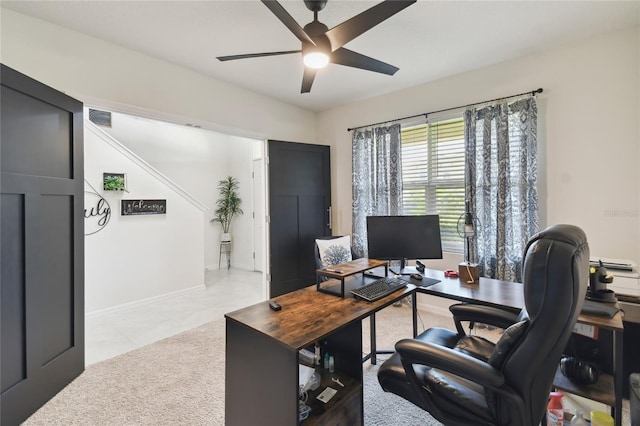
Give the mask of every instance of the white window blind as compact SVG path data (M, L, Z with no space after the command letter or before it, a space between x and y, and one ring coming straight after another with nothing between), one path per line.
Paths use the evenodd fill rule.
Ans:
M463 239L458 235L457 222L465 207L465 192L464 181L465 165L464 142L464 119L457 118L404 128L401 133L402 151L403 208L403 215L440 214L440 221L443 250L451 252L463 253Z

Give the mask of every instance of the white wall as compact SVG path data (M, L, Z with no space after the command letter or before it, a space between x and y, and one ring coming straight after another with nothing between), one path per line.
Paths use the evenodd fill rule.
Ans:
M271 139L315 143L315 113L268 98L264 96L107 42L0 7L0 62L90 105L96 105L106 109L180 124L191 123L205 129L223 132L232 135L262 140ZM160 289L168 293L176 289L153 287L144 295L135 287L117 284L109 292L123 291L123 299L111 295L92 293L90 279L87 283L87 312L156 295ZM86 270L88 275L100 272L105 266L87 258ZM194 274L201 274L204 268L202 250L195 257L199 263L194 268ZM241 184L245 188L246 176L244 167L238 171ZM245 264L244 260L236 257L241 250L234 249L234 263ZM207 259L217 259L217 251L207 250ZM182 282L186 285L198 285L187 276ZM200 230L207 218L199 218ZM213 227L205 228L205 233L215 232ZM243 199L250 200L252 196L243 194ZM123 245L127 243L127 236L123 235ZM233 225L245 229L238 222ZM207 235L208 240L215 238Z
M185 291L204 285L204 271L203 256L204 244L202 228L204 212L201 207L175 189L165 178L149 172L149 167L132 156L126 155L110 137L99 130L91 123L85 123L85 178L89 185L85 184L85 190L93 188L108 201L112 210L110 220L104 228L97 233L85 236L85 312L90 313L167 294ZM120 216L120 199L166 199L167 214L126 216ZM127 192L103 191L101 187L104 172L123 173L127 175Z
M209 222L215 215L215 203L218 197L218 182L230 175L239 180L239 195L242 201L241 207L245 213L234 218L231 229L233 241L232 266L253 271L252 222L252 145L255 140L189 127L117 113L112 113L112 127L102 129L127 147L209 208L204 217L202 229L204 236L204 266L210 269L218 268L221 226ZM226 264L222 258L222 267Z
M317 114L311 113L94 38L7 10L2 8L0 60L5 64L84 101L118 110L184 123L189 122L236 135L261 139L269 138L331 145L334 233L351 233L351 135L346 128L509 95L542 87L544 92L539 98L539 175L542 225L564 222L574 223L584 228L589 238L592 254L639 261L640 230L639 209L640 187L638 171L640 130L639 85L639 31L638 27L563 46L387 95L358 102Z
M573 223L583 228L587 234L592 254L604 257L640 260L639 196L640 186L638 168L640 138L639 77L640 30L636 27L553 49L398 92L326 111L318 115L318 142L332 146L332 177L335 233L342 234L351 232L351 133L348 128L515 94L542 87L544 91L538 98L539 187L542 226L558 223Z
M261 139L269 138L310 143L315 143L315 114L235 86L107 42L37 19L2 8L0 15L0 62L89 104L98 105L108 109L182 124L191 123L230 134Z

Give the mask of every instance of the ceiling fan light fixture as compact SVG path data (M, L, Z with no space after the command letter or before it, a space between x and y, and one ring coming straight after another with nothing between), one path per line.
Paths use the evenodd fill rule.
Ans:
M303 61L306 66L314 69L318 69L323 68L327 66L329 62L329 55L323 52L317 51L313 51L306 53L303 57Z

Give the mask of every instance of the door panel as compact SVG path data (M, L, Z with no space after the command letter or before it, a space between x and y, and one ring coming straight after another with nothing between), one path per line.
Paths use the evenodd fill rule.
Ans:
M39 317L42 322L40 327L33 331L38 333L42 348L40 366L44 365L67 350L72 349L74 344L73 331L74 298L73 291L74 286L73 273L73 241L70 237L73 231L73 199L69 196L44 195L40 197L39 210L46 211L47 215L39 215L38 239L41 256L38 267L40 278L37 292L41 296L34 300L33 307L39 311Z
M2 239L0 254L2 264L0 314L2 333L0 337L1 416L0 423L8 425L20 424L84 370L84 316L83 137L82 103L2 65L1 72L1 198L0 212Z
M330 148L326 146L276 141L268 141L270 244L270 297L274 297L315 283L314 239L319 236L330 235L327 212L331 201L330 164Z
M315 284L315 272L316 268L315 257L315 239L320 236L328 235L332 232L327 225L328 220L327 217L328 202L323 195L310 195L308 196L300 196L300 205L299 212L301 225L299 238L301 247L304 247L306 256L300 257L301 271L301 276L308 285ZM319 236L318 232L322 232Z
M22 331L26 326L23 313L25 304L24 266L24 196L17 194L2 194L1 201L0 231L2 236L2 281L1 288L2 314L1 331L2 335L1 382L1 389L8 389L23 380L26 375L25 336Z
M3 113L3 140L5 135L12 140L19 140L20 144L8 144L3 147L2 155L21 160L14 162L3 162L3 172L40 176L67 178L72 177L72 152L69 137L71 130L70 112L54 107L3 85L1 95L3 99L3 104L9 104L13 107ZM47 144L41 144L42 140L46 140Z

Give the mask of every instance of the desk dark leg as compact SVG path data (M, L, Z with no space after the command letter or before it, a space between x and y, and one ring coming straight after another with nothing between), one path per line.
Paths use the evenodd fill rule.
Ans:
M613 333L614 359L614 383L615 405L611 410L615 421L615 426L621 426L622 422L622 409L623 379L623 331L617 330Z
M370 316L370 338L371 354L370 352L371 360L371 364L376 366L377 361L376 356L377 352L376 343L376 328L375 313Z
M413 292L412 297L412 306L413 334L413 338L417 338L417 292Z

